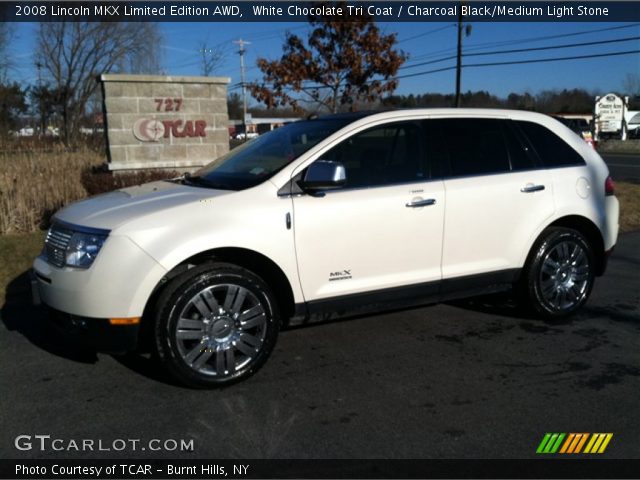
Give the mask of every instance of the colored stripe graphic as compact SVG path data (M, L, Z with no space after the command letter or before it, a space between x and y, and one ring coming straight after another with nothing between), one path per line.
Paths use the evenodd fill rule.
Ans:
M599 454L604 452L610 441L613 435L612 433L594 433L591 438L585 449L584 453Z
M550 454L554 454L558 449L561 443L565 436L565 433L546 433L538 447L536 453Z
M575 437L576 434L574 433L570 433L567 439L561 449L559 453L563 454L567 452L567 450L573 441Z
M580 453L589 435L588 433L582 433L581 436L580 440L573 453L577 454Z
M581 439L582 438L582 434L574 434L574 438L572 442L567 451L567 453L571 454L574 453L575 449L576 449L577 445Z
M571 433L567 434L563 433L546 433L537 448L536 453L541 454L578 454L582 453L589 454L602 454L606 449L613 436L613 433Z
M538 447L536 451L537 454L543 453L544 448L551 436L551 434L550 433L546 433Z

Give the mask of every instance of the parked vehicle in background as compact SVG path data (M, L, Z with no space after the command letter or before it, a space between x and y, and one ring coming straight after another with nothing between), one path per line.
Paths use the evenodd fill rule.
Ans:
M135 350L147 337L157 357L171 375L187 385L199 387L223 386L248 377L263 365L274 348L280 327L343 315L412 306L510 289L523 307L551 321L570 315L586 303L597 276L602 275L617 239L619 206L608 170L599 155L562 124L546 115L517 111L473 109L424 109L328 116L289 124L238 147L193 175L119 190L69 205L55 214L42 253L33 264L37 292L53 312L53 318L106 351Z
M244 132L240 132L236 134L235 134L233 138L238 140L242 140L256 138L260 135L259 134L255 132L250 132L246 133Z
M625 117L627 128L629 138L640 138L640 111L628 111L625 113Z
M567 118L557 115L552 115L553 119L554 118L566 126L579 136L595 150L597 147L597 142L594 140L589 123L585 119L571 118Z

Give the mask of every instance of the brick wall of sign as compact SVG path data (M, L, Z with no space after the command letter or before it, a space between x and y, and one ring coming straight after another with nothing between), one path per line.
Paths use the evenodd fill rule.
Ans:
M227 85L231 79L224 77L189 77L106 74L100 77L104 100L103 107L106 121L109 167L113 171L124 170L158 168L186 171L205 165L229 151L227 96Z

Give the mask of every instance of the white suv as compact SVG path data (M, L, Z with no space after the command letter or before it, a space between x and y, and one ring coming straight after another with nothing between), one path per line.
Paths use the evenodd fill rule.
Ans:
M33 262L39 296L52 310L55 318L100 350L121 352L138 348L145 338L172 376L191 386L219 386L248 377L265 362L273 348L281 326L352 313L420 304L514 288L517 298L540 315L553 318L570 314L586 302L596 277L602 274L617 238L619 208L607 167L597 153L565 126L548 116L520 111L445 109L335 115L293 123L246 143L191 176L129 188L74 203L55 214L42 255Z

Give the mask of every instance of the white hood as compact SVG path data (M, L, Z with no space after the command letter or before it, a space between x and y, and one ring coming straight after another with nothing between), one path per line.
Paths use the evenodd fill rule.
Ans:
M159 181L127 188L96 196L70 204L56 213L54 218L69 223L78 225L111 230L138 218L163 210L167 210L187 204L198 202L218 196L230 193L230 191L217 190L189 186L163 181Z

